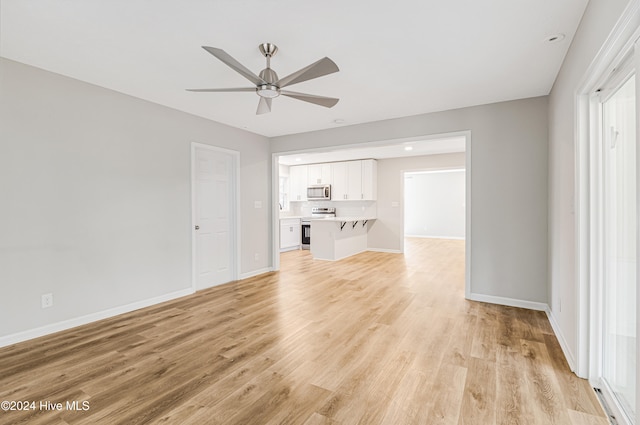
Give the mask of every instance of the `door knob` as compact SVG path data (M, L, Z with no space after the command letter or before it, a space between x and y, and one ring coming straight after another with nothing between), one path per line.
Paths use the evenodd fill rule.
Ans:
M200 228L200 226L199 225L195 225L195 230L199 230Z

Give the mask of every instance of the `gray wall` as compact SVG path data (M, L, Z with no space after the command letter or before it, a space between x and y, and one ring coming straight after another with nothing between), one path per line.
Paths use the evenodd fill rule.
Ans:
M237 150L241 158L241 273L251 273L269 268L270 250L269 217L271 161L267 138L1 58L0 60L0 337L162 296L191 289L191 230L190 143L197 142ZM40 295L54 293L54 307L40 309ZM263 209L254 209L255 200L263 201Z
M549 288L551 313L559 327L559 337L565 339L569 357L575 358L577 347L578 324L577 319L577 290L575 268L576 259L574 202L575 162L575 92L586 74L587 70L629 1L625 0L591 0L588 5L576 34L549 97L549 270Z
M471 229L467 236L471 238L471 293L542 303L547 303L547 112L547 97L534 98L466 108L300 134L272 138L271 144L274 154L306 149L354 144L463 131L471 131ZM386 226L382 219L372 227L371 239L379 248L396 249L400 246L402 227L381 229L379 234L376 227ZM378 216L383 217L392 206L385 204L384 188L379 187ZM384 174L384 168L379 166L379 180Z

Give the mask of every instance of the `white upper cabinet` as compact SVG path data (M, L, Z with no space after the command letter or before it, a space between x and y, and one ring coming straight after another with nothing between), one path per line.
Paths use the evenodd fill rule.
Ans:
M361 161L362 165L362 200L377 200L377 161L370 159Z
M320 184L331 184L332 201L377 200L377 161L372 159L295 166L290 166L291 201L307 201L306 190L308 186Z
M290 166L290 182L291 192L290 201L307 201L307 191L308 169L308 165L301 165L299 166Z
M362 168L361 161L350 161L346 162L347 166L347 200L363 200L362 191Z
M347 200L348 186L348 175L347 162L337 162L331 164L332 178L332 201Z
M350 161L331 163L332 175L332 200L336 201L351 200L377 200L377 164L375 160L364 160L360 161Z
M308 174L307 181L308 185L331 184L331 165L327 163L325 164L316 164L308 165Z

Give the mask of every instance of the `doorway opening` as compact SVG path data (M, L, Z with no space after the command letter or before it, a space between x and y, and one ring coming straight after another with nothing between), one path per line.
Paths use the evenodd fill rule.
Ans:
M466 221L466 168L451 168L434 170L408 171L403 172L403 225L404 233L402 250L408 263L419 261L425 265L436 254L432 249L443 250L437 253L439 258L446 258L450 266L457 269L460 276L464 276ZM460 281L460 290L464 287L464 282Z
M455 168L451 169L415 171L404 171L404 237L448 239L454 239L461 240L465 239L466 194L466 173L464 168Z
M465 179L463 209L465 236L464 244L465 250L464 258L465 294L470 291L470 206L471 192L470 175L471 157L470 153L471 131L461 131L449 133L406 138L324 148L282 152L273 154L273 223L273 270L280 270L280 217L291 213L281 214L281 208L287 209L281 200L288 199L290 212L301 190L297 182L296 165L312 164L368 158L377 160L377 199L363 205L368 215L372 208L376 218L374 224L369 223L368 250L393 253L404 253L404 171L441 171L455 169L464 171ZM283 181L289 181L289 193L281 197L280 186ZM321 172L313 177L323 179L322 167L318 167ZM310 203L306 201L306 205L310 210ZM328 200L319 202L329 204ZM337 215L341 216L338 208Z

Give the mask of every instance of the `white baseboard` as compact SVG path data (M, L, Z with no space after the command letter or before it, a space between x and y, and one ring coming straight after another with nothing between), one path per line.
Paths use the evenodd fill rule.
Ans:
M378 248L367 248L367 251L378 252L388 253L401 254L401 251L399 250L390 249Z
M296 250L300 250L301 248L301 246L299 245L297 246L295 246L286 248L282 248L280 249L280 253L292 251Z
M558 324L554 314L548 307L546 313L549 321L563 352L571 371L575 373L576 369L576 361L574 356L570 349L563 332Z
M465 237L453 236L441 236L421 235L416 235L406 234L405 237L412 238L419 238L438 239L442 239L459 240L463 240L467 239Z
M243 273L239 276L239 280L241 280L249 278L273 271L273 269L269 267L265 268L264 268L245 273Z
M193 294L194 292L192 288L186 289L139 301L125 305L63 321L9 335L0 337L0 347L3 347L54 333L108 318L157 304Z
M468 300L484 302L488 303L522 308L540 311L547 311L549 308L547 304L545 303L516 299L474 293L470 293L465 296Z

